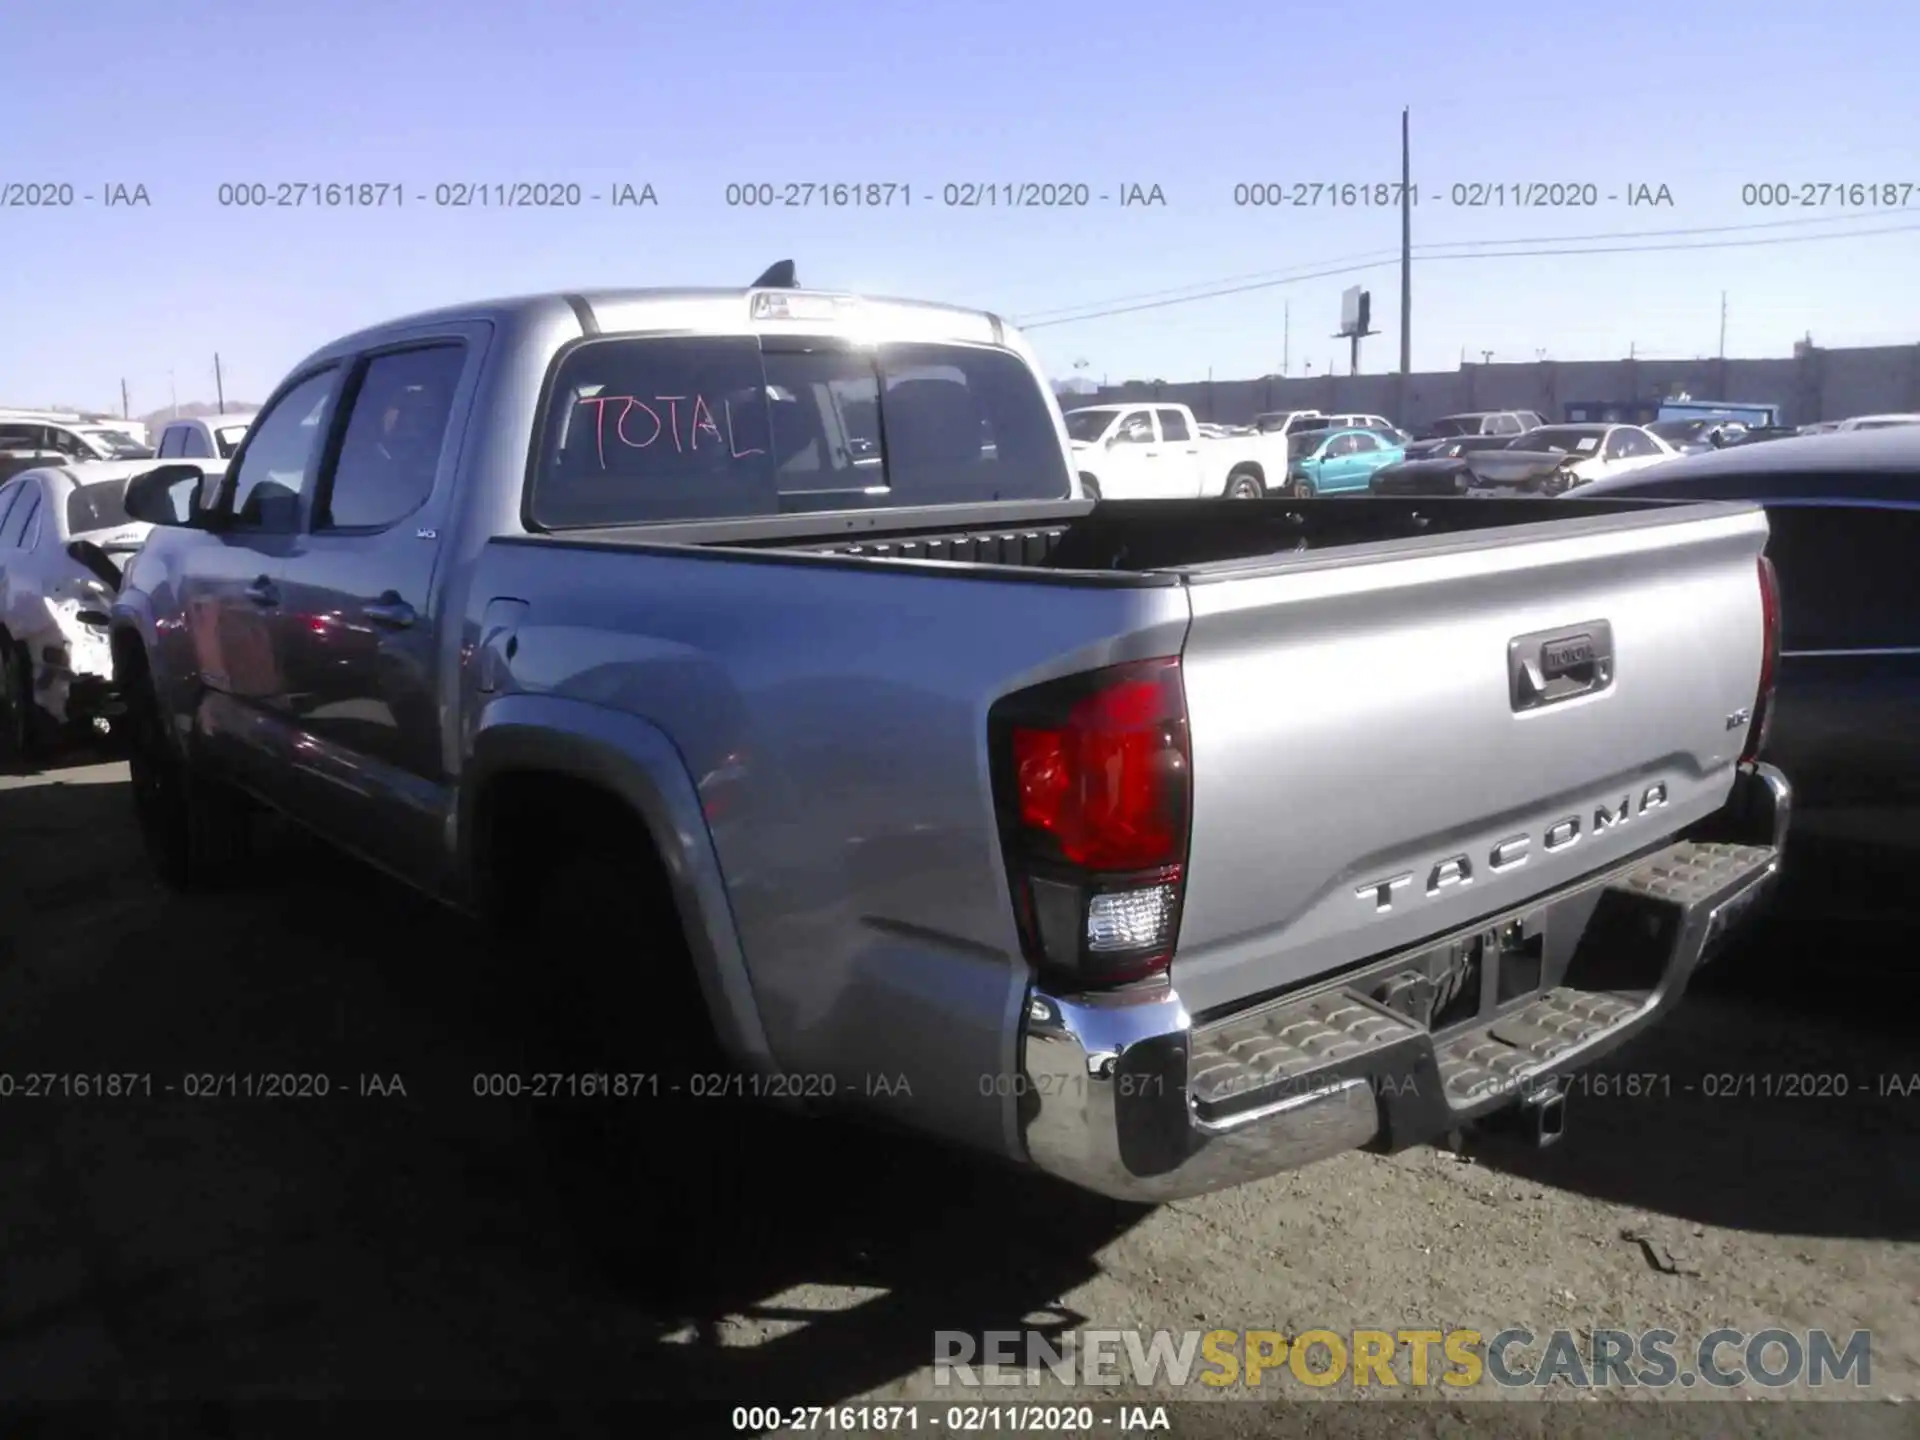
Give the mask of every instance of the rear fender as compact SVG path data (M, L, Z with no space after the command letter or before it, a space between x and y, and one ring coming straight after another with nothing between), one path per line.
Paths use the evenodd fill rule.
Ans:
M694 784L676 747L663 731L644 719L576 700L540 695L506 695L493 700L481 714L459 788L455 843L459 875L477 874L475 803L491 779L505 772L530 769L565 775L595 785L625 803L645 825L667 869L681 923L718 1038L735 1061L762 1072L775 1071L718 860Z

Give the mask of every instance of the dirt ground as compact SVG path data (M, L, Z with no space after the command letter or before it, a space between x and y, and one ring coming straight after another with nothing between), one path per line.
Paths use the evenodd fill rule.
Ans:
M1920 1088L1912 975L1920 968L1920 917L1861 894L1832 894L1816 920L1776 921L1712 972L1671 1021L1610 1063L1609 1073L1666 1077L1637 1098L1575 1093L1565 1142L1545 1152L1423 1149L1389 1159L1358 1155L1157 1211L1118 1204L904 1138L755 1111L689 1110L637 1125L631 1169L585 1165L522 1102L473 1096L473 1075L524 1068L518 1020L540 964L502 974L466 926L370 874L296 844L274 858L266 884L218 901L169 898L146 875L131 824L124 767L110 762L0 779L0 1066L16 1082L0 1110L0 1397L58 1407L97 1399L195 1401L208 1434L245 1434L244 1402L414 1398L448 1418L513 1415L562 1435L608 1399L710 1397L730 1403L954 1396L932 1383L933 1332L1055 1327L1214 1329L1669 1328L1689 1343L1717 1328L1872 1331L1871 1399L1920 1397ZM325 1099L187 1098L187 1075L295 1072L332 1077ZM151 1076L152 1094L23 1097L18 1077L47 1072ZM1782 1097L1786 1075L1846 1075L1846 1096Z

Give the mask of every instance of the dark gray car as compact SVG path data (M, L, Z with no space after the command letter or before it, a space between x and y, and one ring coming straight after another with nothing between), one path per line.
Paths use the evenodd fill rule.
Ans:
M1793 779L1799 836L1809 839L1920 845L1920 428L1826 434L1733 448L1685 458L1579 488L1580 498L1639 497L1684 501L1749 500L1765 504L1771 524L1767 552L1777 570L1783 614L1781 666L1767 754Z

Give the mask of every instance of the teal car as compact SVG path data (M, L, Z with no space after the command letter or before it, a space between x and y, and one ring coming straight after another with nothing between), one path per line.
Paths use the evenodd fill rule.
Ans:
M1367 494L1374 471L1403 460L1405 439L1369 429L1345 428L1333 430L1309 431L1290 436L1288 492L1305 499L1318 495Z

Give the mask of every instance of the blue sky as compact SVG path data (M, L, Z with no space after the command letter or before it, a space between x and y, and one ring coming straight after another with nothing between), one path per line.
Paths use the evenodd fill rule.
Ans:
M117 406L124 377L136 412L213 396L212 352L222 354L228 395L257 400L306 351L360 324L464 298L593 285L745 283L776 258L795 257L804 283L981 305L1018 319L1251 276L1299 273L1398 251L1396 209L1236 207L1235 184L1397 181L1400 106L1413 108L1416 247L1541 240L1534 248L1628 243L1565 238L1819 219L1829 223L1667 238L1670 245L1920 225L1920 19L1908 3L1605 5L1347 3L1063 6L1011 0L610 5L346 0L332 6L14 0L7 28L66 67L37 99L14 93L0 137L0 182L145 185L149 207L0 210L0 403ZM1464 352L1506 360L1714 354L1727 290L1729 355L1784 354L1805 331L1827 345L1920 342L1920 228L1854 239L1687 251L1415 261L1414 367L1451 368ZM1341 289L1366 282L1381 336L1367 343L1363 370L1397 364L1398 276L1387 267L1032 331L1052 372L1113 379L1229 377L1347 366L1336 329ZM1165 207L1022 210L943 207L945 184L1084 181L1095 195L1158 184ZM655 208L436 209L438 183L578 183L583 195L650 182ZM218 204L222 182L389 182L405 187L400 209L239 211ZM912 205L875 210L729 208L728 183L808 181L910 183ZM1907 184L1908 215L1838 221L1883 208L1743 206L1743 183ZM1454 184L1591 181L1604 198L1597 208L1452 207ZM1627 207L1634 186L1669 187L1672 206Z

